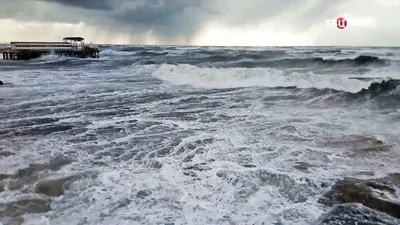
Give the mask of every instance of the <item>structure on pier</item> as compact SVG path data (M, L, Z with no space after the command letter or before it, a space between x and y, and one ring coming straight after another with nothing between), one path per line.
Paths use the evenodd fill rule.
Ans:
M62 42L10 42L11 45L9 49L0 50L0 54L2 54L4 60L27 60L50 54L54 54L62 56L85 58L89 57L92 58L99 58L100 49L91 45L88 46L84 44L84 38L80 37L65 37Z

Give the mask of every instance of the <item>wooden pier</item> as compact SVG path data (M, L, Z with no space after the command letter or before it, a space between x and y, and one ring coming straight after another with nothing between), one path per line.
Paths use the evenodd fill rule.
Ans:
M83 43L84 39L80 37L65 37L63 42L11 42L11 47L8 49L0 50L0 54L2 54L4 60L27 60L37 58L46 55L52 54L61 56L81 58L99 58L99 54L100 50L96 47L92 46L87 46Z

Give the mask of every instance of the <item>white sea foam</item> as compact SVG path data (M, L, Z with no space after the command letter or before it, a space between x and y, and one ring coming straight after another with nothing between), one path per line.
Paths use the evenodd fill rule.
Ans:
M0 158L0 173L11 173L32 163L45 163L55 153L69 154L75 161L54 174L69 175L90 169L100 172L96 179L85 178L73 182L64 195L54 199L51 212L43 214L26 216L26 225L52 224L63 225L86 224L90 225L161 224L266 224L301 225L311 224L325 209L316 201L325 190L318 186L323 182L331 182L344 176L362 171L376 172L375 176L383 176L387 173L399 171L399 132L400 122L389 120L387 114L381 114L365 104L356 109L331 106L320 108L285 100L291 96L290 90L267 90L255 87L296 86L300 88L329 88L353 92L368 87L369 82L348 79L349 74L335 77L324 75L292 73L288 75L279 70L234 68L223 69L198 67L186 65L161 65L158 69L153 66L133 66L111 71L99 71L94 68L84 68L84 75L72 75L65 71L0 72L8 80L17 84L5 105L8 115L1 125L12 127L27 121L46 118L60 118L53 125L68 124L77 130L33 136L8 137L0 140L8 150L18 154L7 158ZM392 151L375 154L352 155L346 149L320 145L333 139L338 140L353 134L374 136L395 146ZM0 196L1 202L16 200L16 191L5 190ZM292 168L300 161L311 163L307 173ZM390 75L391 71L376 71L368 75L382 77ZM231 87L249 87L227 92L222 89ZM130 79L142 79L141 84L125 82ZM173 93L172 98L161 98ZM28 197L23 192L17 197ZM30 126L19 125L21 130ZM149 97L157 93L153 100ZM110 131L115 128L122 128L116 131ZM0 90L2 94L10 91Z
M289 75L285 75L283 71L269 68L254 68L250 69L246 68L200 68L195 66L183 64L179 65L173 65L165 64L160 66L158 70L153 73L153 76L176 85L188 85L201 88L224 88L247 87L257 86L270 87L288 87L309 88L326 89L326 88L355 93L364 88L368 88L373 81L366 81L351 79L348 78L355 75L318 75L311 73L298 73L294 72Z

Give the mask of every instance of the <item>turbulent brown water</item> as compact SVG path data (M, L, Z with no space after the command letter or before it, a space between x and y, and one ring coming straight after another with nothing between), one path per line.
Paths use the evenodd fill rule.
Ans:
M336 181L346 176L361 178L374 178L400 171L400 84L400 49L368 48L245 48L102 46L101 59L77 59L49 56L29 61L0 61L0 79L5 83L0 89L0 224L49 224L66 225L91 224L96 225L125 224L336 224L347 221L340 208L329 222L319 219L333 208L317 201ZM398 220L388 219L374 211L347 210L348 214L354 214L352 224L383 219L388 224L397 224ZM384 151L357 151L359 144L364 149L370 148L367 138L376 138L391 147ZM370 79L351 79L355 77L374 77ZM391 199L400 201L394 194Z

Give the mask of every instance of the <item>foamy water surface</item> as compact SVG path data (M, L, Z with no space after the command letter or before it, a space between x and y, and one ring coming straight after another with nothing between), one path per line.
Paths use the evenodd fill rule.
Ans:
M396 61L386 64L353 64L349 62L297 61L281 65L271 60L304 59L320 56L303 54L316 49L297 50L291 49L288 57L282 54L279 48L267 58L264 50L181 48L122 49L107 47L102 58L94 60L60 58L52 56L28 62L6 62L0 59L0 78L7 84L0 88L0 148L16 154L11 156L0 158L0 174L11 174L34 163L46 163L58 153L73 160L58 171L41 171L42 177L61 177L78 173L94 174L74 181L62 196L53 198L50 212L24 215L25 224L55 224L59 225L86 224L100 225L149 224L310 224L330 209L316 202L335 180L349 175L362 177L361 172L373 172L366 177L378 177L399 170L400 117L398 104L399 88L381 96L359 95L360 91L387 77L398 78ZM375 137L394 146L389 152L361 154L330 143L353 135ZM43 198L35 192L5 189L0 195L0 202L6 202L26 198ZM374 50L352 49L345 54L359 55L374 54ZM304 161L310 165L306 172L294 167ZM322 51L323 59L335 57L338 53ZM236 52L235 60L215 58L222 55L226 57L233 54L225 51ZM245 62L258 62L257 66L234 66ZM371 80L348 79L355 76L375 77ZM207 51L215 51L214 60L208 59ZM384 50L396 58L396 50ZM335 60L346 59L348 55L339 55Z

